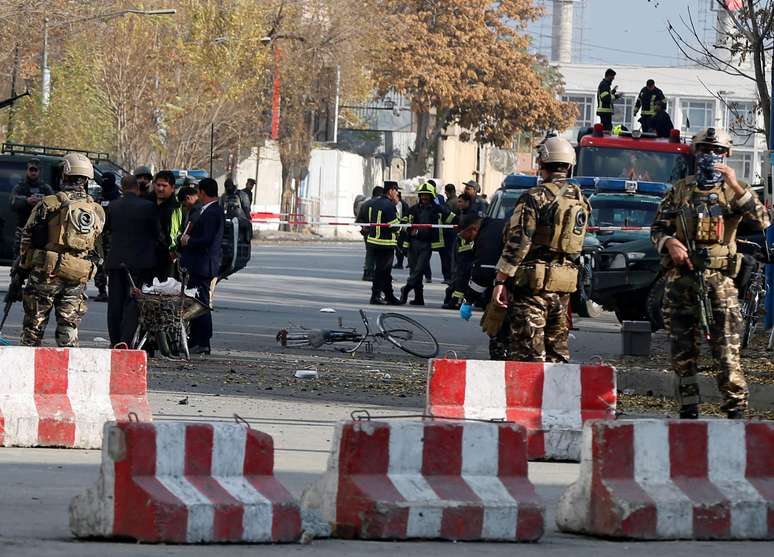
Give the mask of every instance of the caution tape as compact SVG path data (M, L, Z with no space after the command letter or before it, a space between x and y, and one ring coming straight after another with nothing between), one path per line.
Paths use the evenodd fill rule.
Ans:
M608 232L631 231L650 231L652 227L648 226L591 226L587 228L587 232Z
M297 217L305 217L305 213L279 213L271 212L253 211L251 214L251 219L279 219L283 217L288 217L292 218ZM318 215L318 218L347 219L354 219L355 217L332 215Z
M395 228L407 228L418 229L423 228L455 229L458 225L450 224L411 224L403 223L399 224L379 223L364 223L325 221L297 221L274 219L252 219L253 224L275 224L301 226L343 226L366 227Z
M409 224L405 223L399 224L377 223L359 223L353 222L284 220L277 218L266 219L264 218L253 218L252 222L256 224L275 224L301 226L343 226L366 227L397 228L401 228L424 229L428 228L449 229L455 229L458 225L450 224ZM650 231L652 227L646 226L589 226L586 231L594 233L603 232L615 232L628 231L639 232Z

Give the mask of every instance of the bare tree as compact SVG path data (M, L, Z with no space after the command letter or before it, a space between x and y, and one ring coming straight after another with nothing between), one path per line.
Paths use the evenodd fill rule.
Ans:
M774 0L744 0L742 7L735 11L726 7L726 0L715 0L721 24L714 26L716 40L710 42L703 39L689 7L686 17L681 17L682 31L668 21L668 30L673 40L684 56L700 66L751 81L755 84L758 99L751 113L728 101L721 92L710 92L727 107L732 116L730 127L743 136L758 133L765 133L767 138L771 137L770 123L771 113L770 108L771 98L768 86L768 73L767 60L774 47ZM757 126L757 115L763 115L764 128ZM768 138L770 150L773 143Z

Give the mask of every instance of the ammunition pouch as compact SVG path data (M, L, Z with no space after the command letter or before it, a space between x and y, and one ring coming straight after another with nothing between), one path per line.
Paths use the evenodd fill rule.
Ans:
M514 277L514 286L519 287L526 287L535 292L540 291L560 293L568 293L575 292L577 288L578 270L574 265L559 262L547 263L539 261L524 267L519 267Z
M51 251L37 250L34 258L37 269L48 276L54 276L66 282L77 283L86 283L93 278L96 270L95 266L90 260L67 253L60 253Z
M482 316L480 323L483 332L484 332L491 338L497 336L501 329L506 318L507 308L502 308L494 302L490 300Z

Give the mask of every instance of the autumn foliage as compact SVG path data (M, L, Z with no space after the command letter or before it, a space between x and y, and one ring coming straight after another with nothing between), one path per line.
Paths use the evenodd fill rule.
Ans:
M460 124L477 142L508 146L517 133L567 128L574 118L574 106L558 101L559 83L549 72L545 61L528 53L528 39L524 31L527 24L541 13L531 0L504 0L496 3L486 0L384 0L392 39L383 52L378 79L382 91L391 89L410 97L419 116L419 136L415 153L415 173L422 173L429 153L443 129L452 124Z

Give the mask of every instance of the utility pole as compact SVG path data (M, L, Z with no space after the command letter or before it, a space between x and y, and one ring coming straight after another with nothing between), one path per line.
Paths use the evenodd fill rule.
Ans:
M15 97L17 93L16 88L17 78L19 66L19 42L16 40L14 51L14 61L12 70L11 87L11 97ZM14 130L15 104L11 104L9 111L7 139L12 141Z

